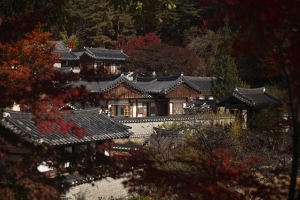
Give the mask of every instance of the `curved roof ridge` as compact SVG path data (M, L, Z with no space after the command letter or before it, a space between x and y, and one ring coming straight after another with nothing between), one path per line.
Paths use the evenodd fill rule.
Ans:
M169 81L176 81L176 82L170 85L163 90L162 93L168 93L174 90L181 84L184 82L183 79L182 75L178 76L180 77L177 76L177 79L171 80ZM173 78L172 76L171 78ZM175 76L174 77L175 79Z
M110 83L106 86L106 89L102 89L101 92L105 92L109 90L110 89L117 87L119 84L124 83L125 83L132 88L133 88L141 92L142 93L146 92L145 91L144 88L142 88L135 84L131 81L126 78L123 74L119 74L119 76L114 76L118 78L111 80L107 80L112 82Z
M79 56L78 56L74 53L73 53L71 48L67 48L63 49L57 49L53 51L53 54L59 54L60 56L60 58L58 59L63 60L78 60L80 59Z
M33 114L28 112L23 112L17 111L6 109L5 108L3 115L10 116L11 114L15 116L14 117L18 118L19 119L25 118L29 118L33 117Z
M236 87L232 93L223 98L219 100L218 104L220 105L227 101L232 101L228 98L233 97L246 104L253 107L260 108L266 108L280 102L278 98L271 94L266 91L265 87L255 88L240 88Z
M118 60L125 60L128 56L121 50L113 49L99 48L85 47L85 51L90 54L93 55L93 58L98 59Z
M199 92L204 91L210 91L211 89L210 83L205 89L203 86L204 85L202 81L202 84L199 84L198 80L203 81L207 81L211 82L212 77L208 77L192 76L183 76L182 78L185 83L190 87L195 90ZM202 89L200 86L198 85L202 85ZM197 83L194 82L197 81Z
M85 47L83 48L85 49L84 53L93 58L95 58L95 54L90 51L89 48Z
M209 77L197 76L189 76L183 75L184 78L188 78L197 79L210 79L213 77Z
M249 97L237 90L237 87L232 93L233 96L235 96L235 94L239 95L246 100L247 100L253 103L254 99Z
M271 98L277 101L280 101L279 98L272 94L267 91L264 92L264 93Z
M101 77L97 77L97 80L98 82L101 81L99 82L104 81L112 81L117 79L121 77L122 75L122 73L117 74L108 76Z
M180 73L179 75L172 76L158 77L157 78L156 77L157 81L163 81L161 82L166 81L174 81L180 78L182 78L182 76Z
M182 78L183 82L189 86L191 88L197 91L200 91L197 86L198 85L196 85L188 80L186 76L183 76Z
M95 47L86 47L84 48L88 50L91 51L89 50L102 51L109 51L122 52L122 50L114 49L110 49L98 47L94 48Z
M212 90L211 89L211 77L199 77L185 76L181 74L180 75L165 77L153 78L155 77L138 77L136 78L138 79L133 82L137 84L144 88L146 92L153 93L167 94L168 93L176 89L179 85L184 84L192 89L197 92L208 91Z
M127 83L127 84L133 88L134 88L138 90L143 93L145 92L145 89L135 84L133 84L135 83L129 80L124 76L122 76L123 82Z
M236 87L235 90L241 92L239 93L247 94L260 93L264 93L265 91L265 87L253 88L246 88Z
M150 82L155 80L157 78L155 77L149 77L137 76L135 82Z
M74 110L71 112L75 114L75 115L77 114L81 114L94 113L98 113L96 112L100 113L100 109L98 108L87 108L89 109ZM64 112L66 111L62 111L60 112Z
M40 132L39 128L32 119L24 116L34 116L30 113L25 113L18 111L13 111L7 110L6 116L2 118L2 123L6 128L11 129L14 133L19 134L25 134L25 139L36 144L40 144L45 143L52 145L60 145L82 143L90 141L95 141L125 137L129 137L132 133L128 131L131 127L122 124L116 121L104 114L99 113L99 109L92 109L88 110L83 110L79 111L69 112L69 115L62 115L61 120L66 123L68 123L70 119L80 127L84 128L88 133L81 138L77 137L75 133L71 131L66 134L60 130L56 130L56 126L54 123L52 127L48 127L48 130L50 130L50 134L45 134ZM18 117L23 115L23 118Z

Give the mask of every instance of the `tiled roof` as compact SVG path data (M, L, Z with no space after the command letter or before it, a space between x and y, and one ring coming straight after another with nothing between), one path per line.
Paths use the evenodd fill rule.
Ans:
M176 89L179 85L184 84L197 92L210 91L211 85L211 77L199 77L185 76L181 75L169 77L152 78L146 77L137 77L137 79L133 81L128 80L122 73L117 75L105 77L101 77L96 80L91 81L81 80L69 84L64 87L69 86L73 88L83 86L90 92L104 93L109 91L115 88L122 83L126 83L125 84L141 93L142 93L143 98L153 98L152 94L167 94Z
M72 109L73 110L91 109L93 109L101 107L101 105L97 106L92 104L93 103L87 102L82 103L80 102L70 102L66 103L66 105L60 107L60 111L61 110L64 108L68 107Z
M100 77L96 80L92 81L80 80L76 82L71 83L67 85L66 86L66 87L70 86L73 88L78 87L85 86L88 91L98 93L96 92L103 93L107 92L115 88L121 84L121 83L125 83L125 84L143 94L144 97L152 97L149 95L145 94L145 90L139 86L135 84L131 81L126 78L123 74L119 74L117 75L105 77Z
M93 55L93 57L97 59L108 60L125 60L128 56L121 50L102 49L98 48L85 48L87 52L88 52Z
M250 89L246 88L238 88L237 86L233 92L222 99L216 104L218 105L222 105L226 102L231 100L228 99L232 98L236 99L242 103L243 103L249 106L259 108L267 108L273 105L280 103L280 100L276 97L269 93L268 93L264 87L258 88L254 88Z
M53 54L54 53L55 54L59 54L61 56L60 59L61 60L79 60L79 57L73 53L71 49L67 48L65 49L58 49L54 50Z
M68 145L84 143L94 141L100 141L109 139L113 139L129 137L132 133L128 131L131 127L123 125L115 121L104 114L99 114L99 109L92 109L90 110L84 110L74 111L70 114L62 114L60 117L62 121L67 123L71 121L77 124L77 126L85 129L86 133L82 137L78 137L73 133L71 132L67 134L60 132L54 130L58 127L53 127L53 130L48 134L44 134L39 131L38 127L34 123L32 114L23 112L6 110L3 116L2 121L2 125L11 130L25 139L36 144L40 144L43 143L51 145Z
M185 84L196 91L200 93L204 91L210 91L211 89L211 77L199 77L185 76L181 74L181 75L169 77L162 77L156 78L142 77L138 76L135 82L140 87L144 88L147 93L166 94L167 94L176 89L179 85L184 84Z
M73 51L74 54L79 57L85 54L92 58L102 60L117 60L124 61L128 56L121 50L116 50L97 48L91 48L85 47L84 49L80 49L76 50Z
M184 134L180 131L170 130L162 129L154 127L154 132L150 137L148 141L148 145L153 147L157 147L163 150L165 150L176 147L178 145L184 141Z
M204 91L211 91L211 85L212 77L201 77L187 76L183 76L183 78L184 82L194 89L201 92Z

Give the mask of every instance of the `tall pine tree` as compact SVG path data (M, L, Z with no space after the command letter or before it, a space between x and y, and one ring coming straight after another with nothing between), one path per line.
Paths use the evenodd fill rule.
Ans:
M238 75L238 72L237 67L233 58L229 55L223 54L224 55L219 55L216 59L214 65L214 75L215 79L213 79L212 84L212 92L213 96L217 99L219 99L225 96L231 92L232 92L235 87L240 85L241 81Z
M213 75L215 78L212 82L212 93L216 99L220 99L228 94L233 91L234 88L242 84L241 78L239 78L237 66L234 59L231 55L231 46L230 39L233 35L233 34L229 26L229 22L227 17L224 22L224 27L219 30L217 34L219 35L219 45L218 52L215 59L213 66Z
M119 12L113 9L113 6L108 3L104 0L91 0L87 1L75 0L69 0L64 8L66 16L67 15L65 23L52 27L53 31L55 34L55 39L60 39L61 33L65 33L70 38L73 34L77 38L83 43L82 46L95 47L101 47L110 48L113 44L117 42L119 37L135 37L136 31L134 26L134 22L129 14Z

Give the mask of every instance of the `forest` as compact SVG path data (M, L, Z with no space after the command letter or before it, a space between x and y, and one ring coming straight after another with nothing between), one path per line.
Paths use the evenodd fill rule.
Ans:
M300 2L293 0L263 1L249 0L125 0L19 0L13 1L4 0L0 4L0 108L12 107L17 101L21 105L31 105L37 125L41 118L51 120L51 116L59 115L57 109L50 110L41 100L59 104L71 99L91 101L84 89L63 91L53 85L53 80L64 81L68 78L53 70L53 62L59 58L52 53L56 47L51 41L62 41L73 49L88 47L114 49L122 49L129 57L122 67L122 71L147 76L169 76L183 73L190 76L216 77L212 83L212 92L216 99L222 98L236 87L253 88L265 86L267 90L281 99L285 106L256 113L253 123L253 130L266 134L267 142L251 137L248 130L242 130L236 123L229 127L207 127L201 124L175 124L164 127L173 130L184 130L187 136L186 143L172 151L167 157L160 149L149 149L135 153L130 156L117 156L113 158L101 158L95 163L90 163L86 170L91 173L99 160L105 166L115 167L120 172L143 168L143 170L133 170L129 180L125 185L141 199L285 199L293 200L300 198L298 175L300 128L300 97L299 22ZM63 153L54 149L34 146L32 155L23 163L7 167L0 167L0 199L55 199L64 192L60 185L61 177L47 181L34 170L35 165L46 157L50 157L63 164ZM24 141L18 139L1 127L0 146L11 145L22 146ZM57 122L65 132L72 130L80 132L80 128ZM282 112L287 113L287 118L278 117ZM5 153L0 150L0 157L6 157ZM100 146L96 153L104 152ZM259 179L257 173L264 178ZM162 177L159 180L152 177ZM269 166L267 170L262 167ZM46 116L42 115L47 110Z

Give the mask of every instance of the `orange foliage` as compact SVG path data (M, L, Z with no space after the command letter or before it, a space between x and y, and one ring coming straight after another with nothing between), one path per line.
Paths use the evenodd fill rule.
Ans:
M244 53L246 55L254 56L260 59L261 65L264 69L263 74L282 74L285 79L288 91L288 102L292 118L293 134L293 158L290 187L289 195L288 199L294 199L297 192L298 194L297 200L300 198L299 191L296 192L299 155L300 121L300 69L299 67L300 63L299 54L300 48L299 44L300 40L299 33L299 22L300 2L293 0L278 0L274 1L264 0L206 0L200 2L205 4L205 6L210 5L218 6L220 11L210 22L213 24L222 19L226 16L235 26L238 30L233 42L233 50L238 54Z
M53 54L53 51L56 45L49 40L50 33L44 33L38 28L32 32L25 35L25 37L17 41L10 43L0 43L0 82L0 86L3 98L0 99L0 104L4 106L10 105L14 102L18 102L25 101L29 99L31 100L40 98L41 91L33 91L34 85L38 86L41 82L52 79L54 75L54 70L53 65L58 56Z
M58 59L58 57L52 54L55 47L49 40L50 33L44 33L39 29L37 29L32 32L27 34L25 38L17 41L13 43L6 43L4 44L0 43L1 58L2 62L0 68L1 86L8 87L14 87L25 82L29 82L47 79L51 78L53 75L53 66L55 59Z
M136 51L145 49L152 45L161 43L161 39L154 33L148 33L148 34L144 36L139 36L135 38L129 39L125 38L121 38L117 39L119 40L118 49L122 49L127 55L131 55Z

